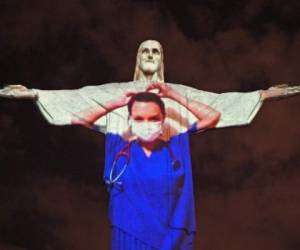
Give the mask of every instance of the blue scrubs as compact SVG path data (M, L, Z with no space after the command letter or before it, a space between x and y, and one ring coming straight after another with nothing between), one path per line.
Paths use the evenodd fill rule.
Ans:
M138 141L133 141L130 145L129 152L129 158L122 156L116 160L114 175L120 173L127 161L128 166L117 182L108 186L108 190L110 194L109 215L113 227L112 242L112 249L127 250L153 249L170 250L176 249L185 250L191 250L194 236L196 231L195 220L195 215L189 142L189 133L196 132L196 123L188 131L179 134L170 138L169 142L161 142L149 157L145 154ZM109 179L111 168L118 152L119 152L129 143L117 134L106 133L106 156L104 178L105 180ZM174 164L174 157L180 164Z

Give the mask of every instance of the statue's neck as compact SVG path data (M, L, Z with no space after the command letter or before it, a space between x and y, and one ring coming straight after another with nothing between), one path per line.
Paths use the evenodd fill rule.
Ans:
M138 80L151 81L156 81L161 82L161 78L160 80L156 71L154 74L147 74L143 72L142 75L141 73Z

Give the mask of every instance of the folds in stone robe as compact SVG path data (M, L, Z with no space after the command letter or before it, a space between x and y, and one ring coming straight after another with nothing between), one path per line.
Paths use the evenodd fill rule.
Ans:
M130 81L132 82L111 83L95 86L87 86L79 89L71 90L44 90L34 89L38 94L39 97L36 103L41 112L50 124L57 125L70 125L72 118L78 116L81 111L93 109L100 105L104 107L106 102L116 99L127 91L137 91L135 92L145 91L148 81ZM232 92L219 94L204 91L183 85L170 83L171 87L189 99L201 102L210 106L221 112L221 118L216 128L246 125L251 122L259 110L262 104L260 97L259 91L243 93L239 92ZM194 115L190 112L186 112L185 108L176 102L167 98L163 98L166 107L167 115L165 124L170 127L165 131L169 131L167 137L174 135L186 130L196 119ZM103 133L111 132L121 135L125 137L128 130L128 114L127 107L121 107L111 112L94 123L96 129ZM110 122L109 131L106 123Z

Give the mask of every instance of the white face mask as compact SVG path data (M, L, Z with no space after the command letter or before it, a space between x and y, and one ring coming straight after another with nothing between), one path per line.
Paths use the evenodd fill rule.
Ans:
M137 136L140 140L147 142L152 142L158 138L162 133L162 122L160 121L136 121L131 119L131 130L133 134Z

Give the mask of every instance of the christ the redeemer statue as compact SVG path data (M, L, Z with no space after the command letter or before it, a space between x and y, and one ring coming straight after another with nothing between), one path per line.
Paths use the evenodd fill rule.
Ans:
M9 85L0 90L0 97L17 98L28 98L34 100L41 112L50 124L59 125L70 125L73 117L81 118L78 111L82 111L86 116L86 110L91 110L99 105L105 108L105 104L117 96L121 96L124 92L128 91L137 92L146 90L148 85L153 82L157 82L164 83L164 59L162 46L158 41L152 40L145 40L139 47L137 55L133 81L118 83L112 83L95 86L88 86L74 90L49 90L29 89L21 85ZM221 119L216 127L224 127L246 125L250 123L259 110L264 100L279 97L284 97L300 93L300 86L296 86L290 87L286 85L280 85L272 87L266 90L260 90L246 93L234 92L218 94L200 90L180 84L175 84L168 83L174 89L184 95L190 100L200 101L214 108L222 113ZM193 123L196 119L192 113L188 112L188 117L182 117L187 112L180 112L185 108L169 99L165 99L167 115L166 123L170 128L171 134L185 130L189 125ZM94 128L103 133L109 132L106 126L107 122L115 125L108 127L119 134L126 133L128 126L127 118L128 113L125 107L112 111L109 117L105 116L98 120L94 124Z
M163 49L157 41L150 40L142 43L138 50L136 66L133 81L125 83L113 83L96 86L89 86L74 90L60 90L54 91L30 89L20 85L10 85L0 91L0 96L16 98L29 98L35 100L42 113L51 124L59 125L78 124L97 130L106 134L106 149L104 173L103 179L107 185L110 196L109 215L112 228L112 250L129 250L152 249L169 250L173 249L192 250L194 237L196 232L195 214L191 163L189 145L189 134L215 127L223 127L249 124L261 106L263 99L293 95L300 92L300 86L291 87L283 86L246 93L230 93L218 94L206 92L182 85L165 83L164 78ZM152 91L157 93L148 93Z

